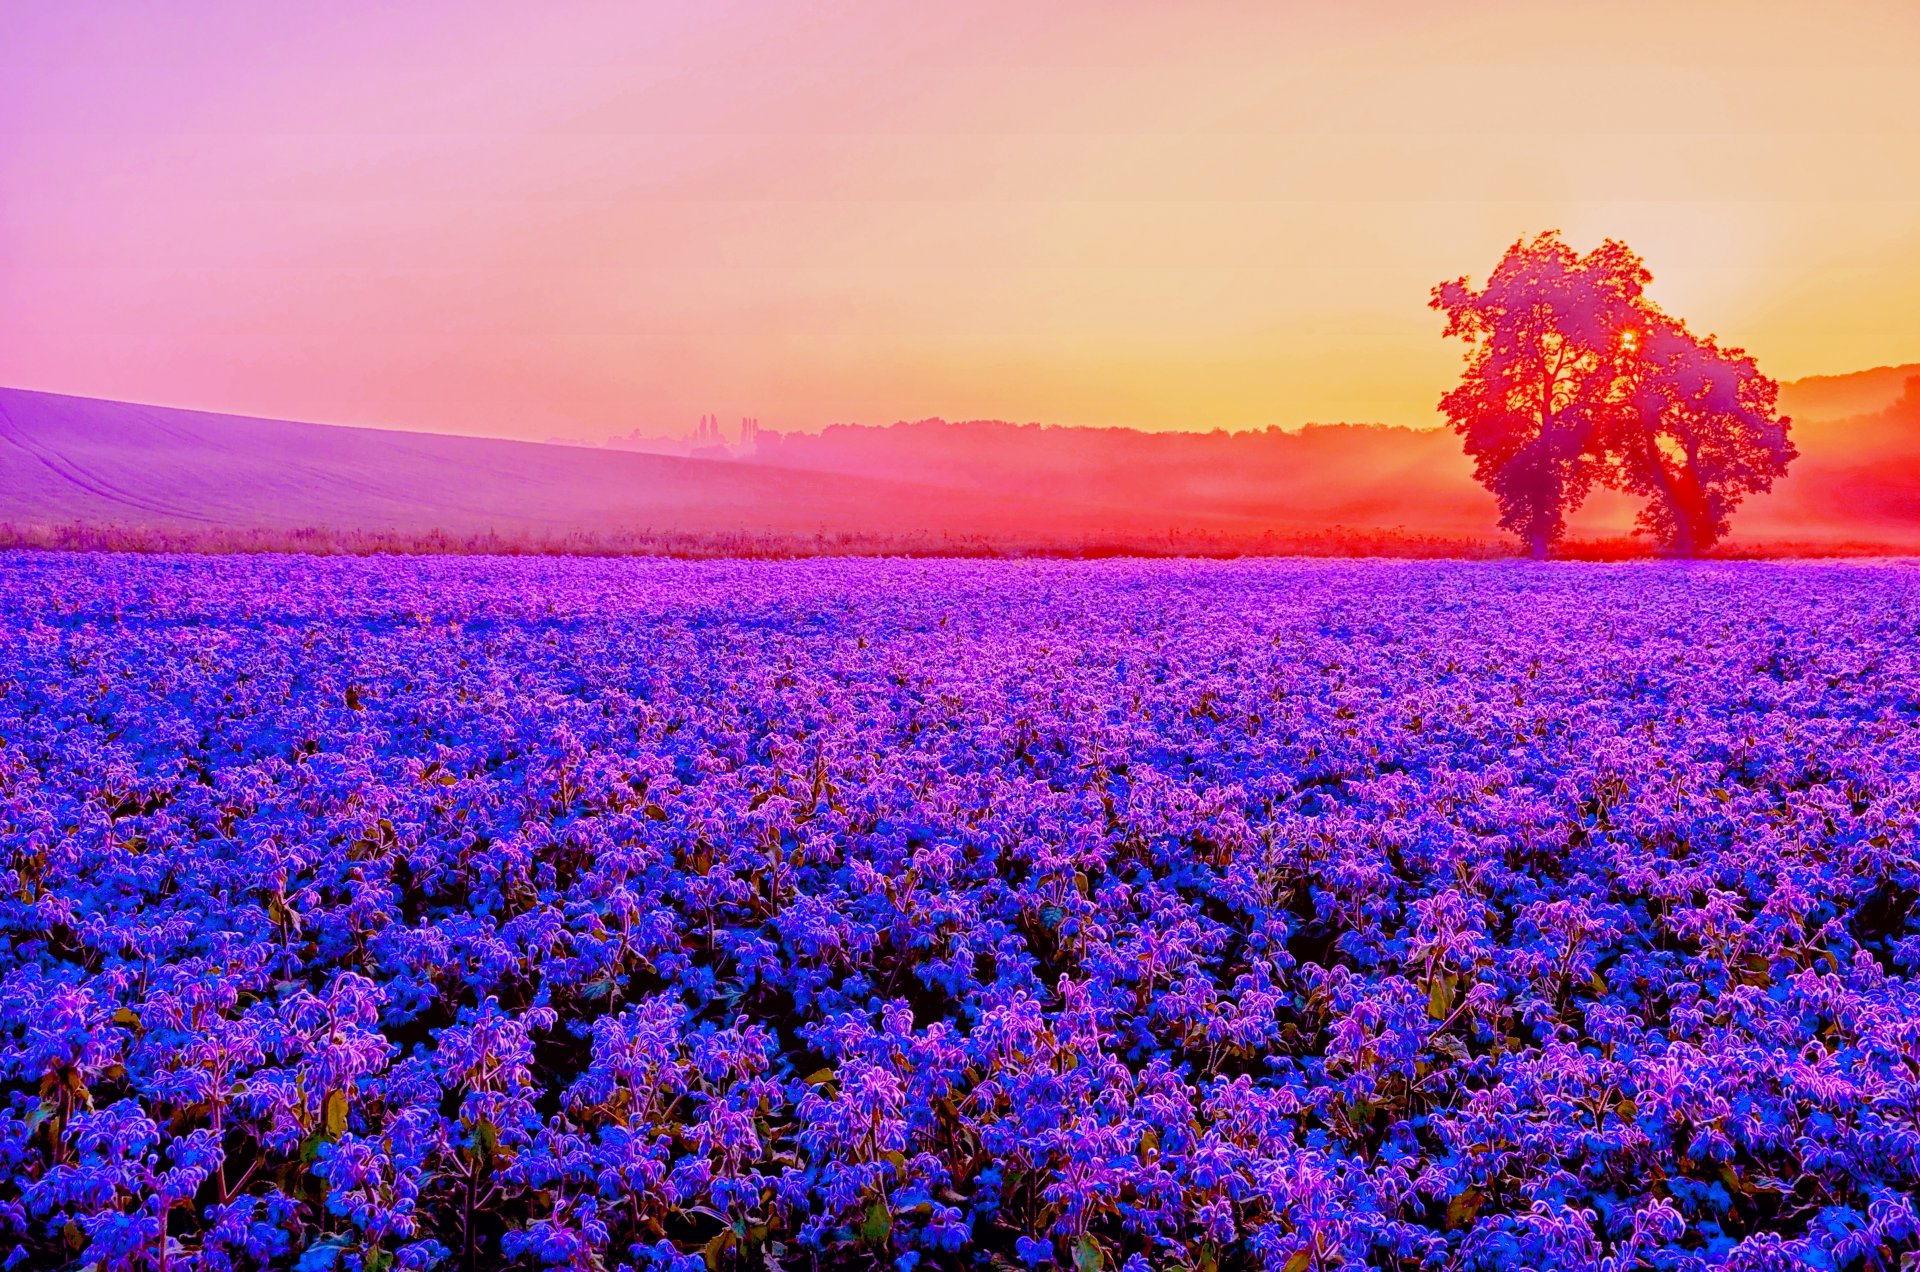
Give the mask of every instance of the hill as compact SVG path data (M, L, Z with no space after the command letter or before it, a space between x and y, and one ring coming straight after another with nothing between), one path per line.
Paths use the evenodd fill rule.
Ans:
M1491 501L1447 430L1336 424L1236 433L1183 433L928 420L878 427L837 425L817 434L766 435L752 461L308 424L0 388L0 542L241 548L623 551L779 555L817 551L1444 554L1503 552ZM1883 369L1784 386L1802 456L1772 494L1752 500L1736 521L1735 551L1920 549L1920 382ZM1591 542L1617 541L1631 529L1632 505L1602 491L1574 519L1575 534ZM1865 402L1874 409L1841 418L1818 415Z
M18 389L0 389L0 542L73 546L235 548L631 551L724 554L893 551L1232 552L1275 547L1274 526L1227 508L1128 506L959 486L934 474L860 475L758 463L614 452L596 448L300 423L108 401ZM1440 552L1473 544L1423 544L1391 536L1341 536L1340 549ZM1323 526L1312 526L1291 541L1295 550L1333 552Z
M1753 532L1790 533L1794 526L1818 526L1905 543L1920 539L1920 366L1901 383L1899 395L1864 413L1836 419L1805 417L1796 421L1793 432L1801 455L1767 500L1756 502ZM1838 401L1856 400L1840 395Z
M883 427L833 426L818 434L789 434L761 443L760 460L780 466L891 480L937 481L976 492L1001 492L1028 498L1157 511L1168 517L1224 516L1280 526L1415 527L1428 534L1483 535L1492 532L1493 502L1477 484L1455 438L1444 430L1341 424L1240 433L1143 432L1129 429L1059 427L989 421L926 420Z
M1813 376L1783 383L1780 398L1781 408L1796 421L1845 419L1879 413L1900 399L1912 379L1920 376L1920 363L1881 367L1847 374Z
M272 533L319 528L336 534L402 538L427 534L506 541L786 537L825 534L868 536L957 533L975 518L1006 532L1051 519L1041 510L904 481L857 482L835 475L547 444L258 419L0 388L0 520L18 527L65 525L151 530L178 535Z
M922 420L881 427L838 425L817 434L789 434L762 441L762 457L783 466L863 477L939 482L963 488L1175 512L1228 514L1273 526L1397 527L1413 533L1442 536L1494 536L1494 507L1451 431L1370 424L1311 425L1298 430L1192 433L1056 427L995 421ZM1920 380L1898 376L1918 365L1789 383L1781 391L1801 456L1772 493L1751 499L1736 518L1734 548L1747 550L1791 544L1831 550L1850 543L1908 550L1920 543ZM1588 540L1616 539L1631 533L1637 504L1602 489L1571 519L1574 534Z

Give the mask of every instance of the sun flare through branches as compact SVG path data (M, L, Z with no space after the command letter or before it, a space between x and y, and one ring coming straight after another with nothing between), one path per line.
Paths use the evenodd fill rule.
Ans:
M1611 239L1582 256L1554 231L1517 241L1478 290L1463 277L1434 288L1431 305L1446 316L1445 334L1468 343L1463 381L1440 400L1441 411L1464 440L1480 481L1497 497L1501 525L1521 537L1534 557L1544 557L1565 532L1567 517L1598 483L1646 499L1636 526L1672 555L1693 556L1710 549L1728 532L1731 515L1748 493L1767 490L1797 454L1777 405L1779 387L1742 351L1693 334L1644 295L1652 275L1627 245Z

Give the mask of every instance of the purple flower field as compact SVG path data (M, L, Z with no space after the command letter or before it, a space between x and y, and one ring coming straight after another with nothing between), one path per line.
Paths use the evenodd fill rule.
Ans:
M4 556L0 573L0 1268L1020 1268L1898 1268L1920 1225L1920 569L1899 565L1524 566L1459 564L789 562Z

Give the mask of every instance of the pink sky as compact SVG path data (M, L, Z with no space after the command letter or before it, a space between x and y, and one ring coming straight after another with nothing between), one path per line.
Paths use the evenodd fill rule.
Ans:
M1920 4L1729 4L687 3L125 3L13 0L0 16L0 384L286 417L533 437L688 431L705 410L782 429L935 415L1199 429L1343 419L1427 423L1458 362L1424 303L1435 281L1485 270L1520 234L1557 225L1579 245L1621 236L1648 258L1662 304L1748 348L1781 377L1920 359L1920 121L1911 81L1920 59Z

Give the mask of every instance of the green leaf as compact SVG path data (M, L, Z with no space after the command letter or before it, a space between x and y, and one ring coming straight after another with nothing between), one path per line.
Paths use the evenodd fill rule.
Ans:
M1104 1266L1104 1254L1098 1242L1089 1234L1083 1234L1076 1243L1073 1252L1073 1265L1077 1272L1099 1272Z
M1449 1229L1457 1229L1471 1222L1485 1200L1485 1194L1479 1188L1469 1188L1450 1202L1446 1213L1446 1224Z
M877 1246L886 1244L890 1238L892 1223L892 1215L884 1198L873 1202L870 1206L859 1230L859 1234L863 1242Z
M1457 977L1447 974L1435 979L1431 987L1427 1011L1430 1018L1437 1020L1445 1019L1451 1010Z
M344 1090L335 1090L328 1095L325 1102L323 1115L325 1130L329 1137L336 1139L345 1132L347 1123L348 1103L347 1096Z

